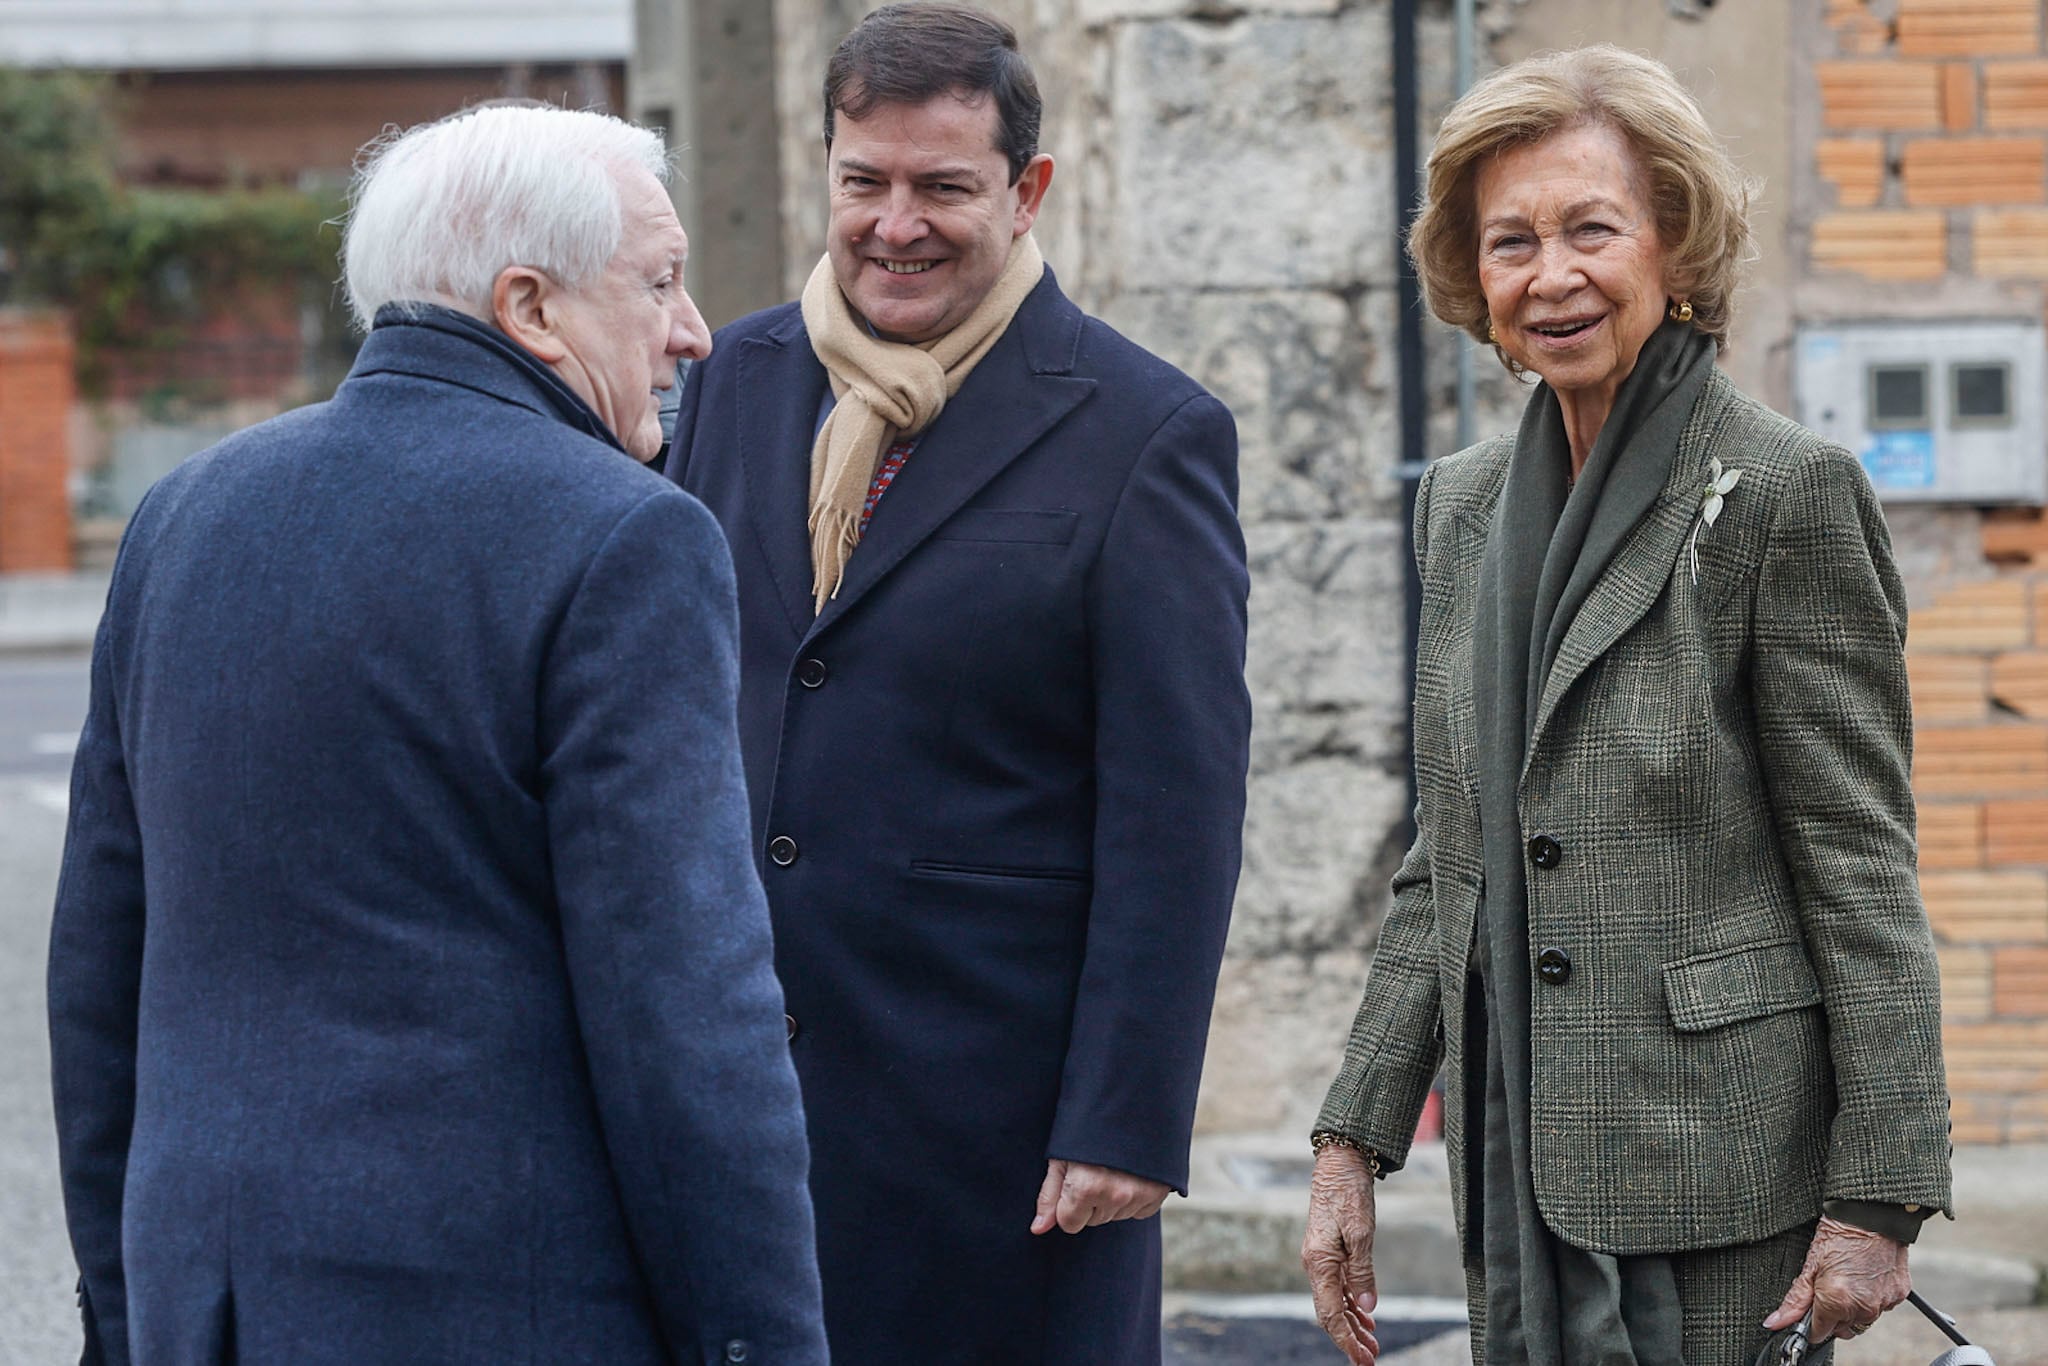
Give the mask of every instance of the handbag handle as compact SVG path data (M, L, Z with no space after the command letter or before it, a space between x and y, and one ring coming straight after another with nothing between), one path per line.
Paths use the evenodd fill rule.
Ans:
M1961 1346L1974 1345L1958 1330L1952 1317L1929 1304L1917 1291L1909 1291L1908 1299L1919 1311L1954 1343Z

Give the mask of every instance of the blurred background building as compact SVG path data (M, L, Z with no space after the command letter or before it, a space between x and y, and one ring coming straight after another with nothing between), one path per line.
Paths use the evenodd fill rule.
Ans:
M0 570L103 564L133 503L157 476L224 433L332 391L353 356L354 340L335 282L336 228L356 151L386 128L411 126L494 96L534 96L578 107L621 110L632 25L628 0L405 0L11 0L0 12L0 67L12 69L15 150L0 157L19 183L59 174L46 166L21 167L39 132L71 176L104 172L99 203L79 213L97 240L41 245L71 255L59 272L76 298L70 327L17 315L0 337L23 360L70 351L87 402L59 420L50 415L72 404L40 382L38 405L0 375L0 410L17 439L0 436L0 450L28 445L16 423L61 421L72 442L66 469L28 457L0 465ZM79 128L90 105L105 118L103 139ZM76 516L70 531L58 526L51 510L66 502ZM33 248L0 234L0 248L19 258ZM65 282L37 292L65 303Z

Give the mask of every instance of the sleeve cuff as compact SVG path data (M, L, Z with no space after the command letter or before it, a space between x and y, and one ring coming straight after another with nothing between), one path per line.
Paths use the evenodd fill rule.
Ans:
M1916 1240L1924 1219L1933 1212L1931 1207L1910 1208L1900 1204L1846 1199L1830 1199L1823 1202L1824 1213L1837 1221L1888 1237L1903 1244L1911 1244Z

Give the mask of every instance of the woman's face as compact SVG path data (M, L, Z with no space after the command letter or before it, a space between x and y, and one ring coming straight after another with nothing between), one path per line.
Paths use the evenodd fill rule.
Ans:
M1513 361L1537 374L1562 396L1611 398L1666 313L1667 301L1664 255L1646 193L1646 179L1624 135L1606 125L1586 125L1498 153L1480 167L1476 182L1479 276L1497 343Z

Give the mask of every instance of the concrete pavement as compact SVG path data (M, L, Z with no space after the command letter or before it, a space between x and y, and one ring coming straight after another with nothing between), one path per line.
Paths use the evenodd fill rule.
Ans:
M1932 1220L1911 1255L1915 1285L1929 1301L1955 1315L1966 1334L1990 1350L2001 1366L2048 1365L2048 1143L1999 1147L1963 1146L1954 1153L1956 1221ZM1215 1313L1212 1295L1236 1296L1272 1317L1313 1318L1297 1257L1305 1221L1309 1160L1304 1135L1199 1137L1194 1158L1192 1199L1170 1201L1165 1214L1166 1270L1173 1304ZM1376 1269L1388 1319L1436 1319L1458 1312L1464 1289L1449 1197L1447 1164L1441 1144L1417 1145L1407 1166L1377 1187ZM1836 1360L1843 1366L1923 1366L1949 1344L1911 1308L1902 1306L1861 1339L1841 1345ZM1386 1366L1447 1366L1470 1361L1462 1328L1382 1358Z
M77 1359L81 1340L73 1290L75 1272L62 1218L49 1083L43 979L50 914L64 829L71 751L85 711L87 669L82 653L0 659L0 1366L47 1366Z
M90 649L110 579L105 573L80 574L24 574L0 575L0 653L45 652Z

